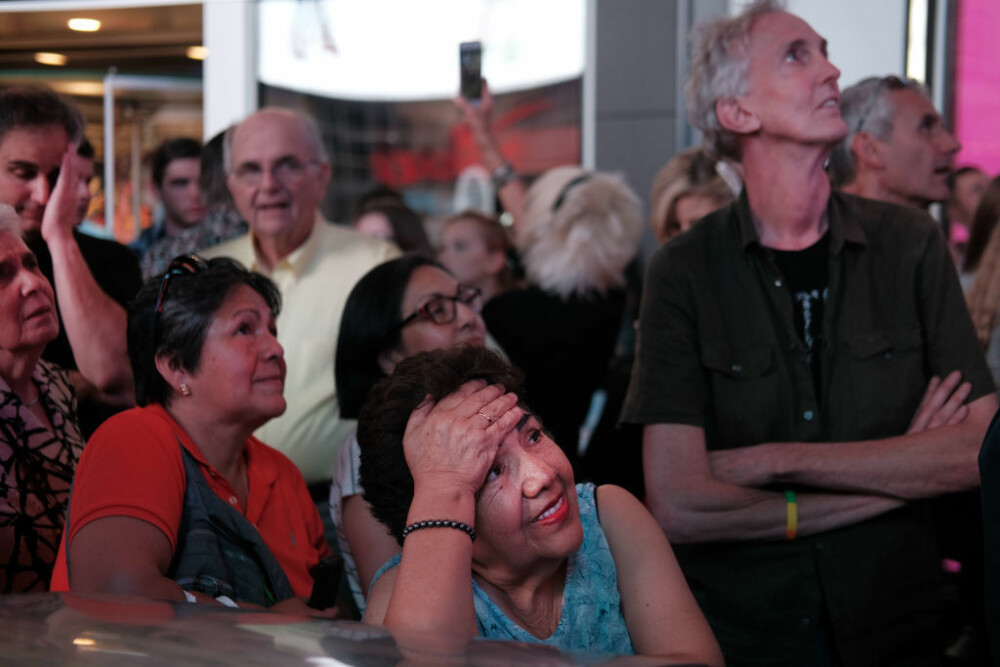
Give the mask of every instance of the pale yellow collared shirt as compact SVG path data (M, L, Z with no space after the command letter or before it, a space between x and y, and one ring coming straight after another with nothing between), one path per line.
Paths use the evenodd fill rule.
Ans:
M317 213L317 223L304 243L278 263L270 273L264 270L255 253L252 232L201 252L204 258L228 256L270 277L281 290L283 304L277 321L279 342L283 345L287 368L285 395L288 407L283 415L268 422L254 433L258 438L287 455L299 468L308 484L330 480L340 444L355 425L355 420L340 420L334 377L334 359L342 313L351 289L374 266L401 255L394 245L361 235L348 228L330 224Z

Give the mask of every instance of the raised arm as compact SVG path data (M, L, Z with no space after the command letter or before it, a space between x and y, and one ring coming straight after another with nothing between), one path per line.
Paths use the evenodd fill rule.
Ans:
M474 104L460 97L455 99L454 103L458 107L471 130L483 164L490 173L494 174L497 170L508 162L501 152L498 142L494 134L492 122L493 102L491 93L485 79L482 88L482 96L478 104ZM510 213L513 219L513 230L516 237L519 222L523 219L524 203L527 189L521 178L513 178L500 188L497 195L506 211Z
M72 152L76 150L71 144L62 160L60 175L45 208L41 231L52 256L54 279L60 314L80 372L101 393L116 396L124 394L131 398L132 376L127 354L126 337L126 311L102 290L94 278L73 235L73 211L75 204L73 163Z
M623 489L613 486L601 486L596 491L601 524L609 544L616 567L623 612L637 654L661 658L665 664L683 663L690 664L723 665L724 661L716 639L689 588L664 534L650 514L636 498Z
M651 424L644 428L644 466L648 507L670 540L674 543L746 540L776 540L786 538L787 505L785 495L734 484L715 476L710 466L703 429L681 424ZM797 536L808 535L855 523L902 506L904 501L875 494L801 494L797 496Z
M516 395L504 393L504 388L478 380L468 383L436 404L428 400L411 413L404 437L405 456L414 480L414 494L407 518L407 525L426 520L445 519L475 525L475 498L502 440L515 426L521 415ZM405 538L399 569L390 577L377 580L366 608L365 621L406 633L474 637L477 631L471 584L473 544L466 532L452 529L416 530ZM479 413L498 415L491 423L485 424Z

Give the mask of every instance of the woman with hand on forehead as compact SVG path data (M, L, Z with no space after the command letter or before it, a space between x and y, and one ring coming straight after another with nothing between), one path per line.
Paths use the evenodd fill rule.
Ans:
M374 387L360 416L361 480L373 512L402 546L402 553L384 566L373 583L364 620L406 634L468 638L479 636L550 645L561 650L656 656L660 664L683 663L723 664L719 648L678 567L664 533L640 502L620 487L574 484L573 470L565 454L521 402L520 373L492 351L466 346L419 354L397 364L394 374Z

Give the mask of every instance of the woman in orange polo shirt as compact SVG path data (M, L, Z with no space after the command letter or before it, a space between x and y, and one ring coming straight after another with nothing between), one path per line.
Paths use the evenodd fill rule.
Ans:
M317 613L303 602L313 589L312 569L329 554L320 519L302 477L288 458L251 436L256 428L285 411L283 349L277 341L275 319L281 300L274 283L228 259L203 260L191 255L176 258L160 281L150 281L139 294L130 314L128 341L139 407L112 417L91 437L78 468L63 542L51 589L90 593L119 593L155 598L263 606L284 612Z

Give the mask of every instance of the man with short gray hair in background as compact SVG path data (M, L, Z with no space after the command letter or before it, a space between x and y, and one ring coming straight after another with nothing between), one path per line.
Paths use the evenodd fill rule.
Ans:
M946 201L950 195L948 183L953 166L953 160L961 145L947 129L923 86L915 81L891 76L867 78L841 93L840 110L849 131L831 154L828 170L833 187L857 196L925 209L933 202Z
M840 110L849 132L831 154L828 170L832 185L847 193L876 200L924 209L932 203L948 201L951 195L953 160L961 145L945 127L924 86L913 80L891 76L866 78L841 92ZM962 618L962 636L955 649L967 652L984 651L983 588L983 535L981 502L979 489L937 497L931 502L942 555L960 564L960 572L950 575L958 581L960 603L953 615Z

